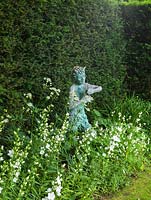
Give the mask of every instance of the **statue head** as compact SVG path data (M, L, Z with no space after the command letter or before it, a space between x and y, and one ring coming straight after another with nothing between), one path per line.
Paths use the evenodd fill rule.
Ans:
M83 67L75 66L73 69L73 74L72 72L74 81L76 84L81 84L85 83L85 77L86 79L85 71L85 67Z

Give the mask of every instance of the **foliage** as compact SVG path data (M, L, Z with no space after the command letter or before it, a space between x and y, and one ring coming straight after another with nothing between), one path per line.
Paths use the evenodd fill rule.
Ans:
M119 96L124 75L124 69L122 64L122 60L124 48L124 43L121 34L121 21L119 15L119 9L117 5L109 1L103 0L73 1L57 0L49 1L45 0L31 1L15 1L3 0L1 3L1 10L0 14L1 20L1 32L2 38L1 45L1 60L0 77L2 84L0 88L1 99L0 100L2 111L4 107L14 112L19 111L19 107L22 107L23 101L22 97L24 93L29 93L32 91L34 101L40 108L44 107L43 102L43 97L45 92L42 87L43 78L47 77L51 78L57 88L61 88L61 95L57 102L55 102L55 109L60 113L66 113L66 103L68 100L68 93L71 82L70 74L74 65L87 66L88 81L95 84L102 85L103 89L101 96L97 96L97 104L102 106L103 104L112 102L111 93L114 97Z
M132 3L125 4L121 6L122 10L122 14L124 22L125 36L127 41L126 52L127 77L126 77L125 81L127 85L127 87L131 93L135 92L140 96L146 99L150 99L151 97L151 75L150 77L151 71L150 67L151 63L151 58L150 54L151 48L151 36L150 38L151 32L151 6L150 4L146 4L142 5L140 0L140 4L130 4Z
M150 102L144 101L138 98L138 97L133 96L131 97L126 97L119 101L115 103L114 107L114 111L117 113L122 113L123 116L124 114L126 118L129 118L129 122L134 124L135 125L139 122L139 118L138 120L137 116L140 116L140 122L142 125L144 129L148 130L149 133L151 130L151 123L150 119L151 113L151 106ZM119 117L117 114L116 118L114 114L114 119L117 119Z
M104 127L97 121L92 129L82 133L69 133L68 114L61 128L57 128L54 123L49 123L49 114L52 108L51 105L41 110L35 107L29 97L33 96L28 94L25 100L26 104L24 110L28 113L33 113L29 115L37 119L37 126L31 132L30 129L28 135L23 133L21 127L16 127L12 135L13 140L8 147L1 145L0 152L0 160L1 164L0 171L0 194L2 199L11 199L12 197L16 199L41 199L45 200L64 199L95 199L102 194L109 193L117 190L124 185L128 183L129 178L132 174L144 169L144 165L147 159L144 154L150 155L149 148L150 140L142 124L142 115L139 111L132 113L125 113L120 113L121 105L115 111L108 119L108 122ZM0 124L0 131L14 118L7 114L7 118L2 117ZM138 120L131 121L132 117ZM126 108L125 104L122 108ZM137 98L135 102L137 105ZM56 91L52 96L55 95Z
M142 6L147 5L151 4L151 0L130 0L126 1L121 1L121 4L124 5L137 5L135 6L144 5Z

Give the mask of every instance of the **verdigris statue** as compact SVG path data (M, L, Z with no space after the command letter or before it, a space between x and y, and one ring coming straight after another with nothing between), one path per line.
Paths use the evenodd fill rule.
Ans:
M96 92L100 92L102 89L102 87L101 86L93 85L86 83L85 82L86 77L85 72L85 68L77 66L76 65L73 69L73 80L74 82L70 89L69 106L69 120L70 126L72 131L76 132L77 131L85 131L91 128L91 124L88 121L87 116L85 112L85 104L92 101L93 99L90 95Z

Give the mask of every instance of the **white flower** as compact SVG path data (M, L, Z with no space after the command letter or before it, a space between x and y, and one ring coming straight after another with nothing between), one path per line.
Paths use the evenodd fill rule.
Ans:
M46 81L51 83L51 79L50 78L46 78Z
M9 150L8 152L8 156L13 157L14 153L14 151L13 150Z
M119 112L118 114L119 118L123 115Z
M92 137L96 137L97 134L95 130L92 130L91 135Z
M95 127L98 127L99 125L97 120L95 123Z
M44 155L45 152L43 148L40 150L40 155Z
M46 99L49 100L50 98L50 96L47 96Z
M32 103L30 102L26 104L31 108L32 107L34 107Z
M20 172L16 172L15 176L16 175L17 178L20 174Z
M106 157L106 153L103 153L102 156L105 157Z
M117 127L117 130L120 132L122 132L122 128L121 127Z
M21 162L17 161L14 166L14 168L19 168L20 167L20 163Z
M129 134L128 138L131 139L133 135L131 132L130 135ZM126 143L126 145L127 145L127 144Z
M140 127L136 127L136 131L138 132L142 129Z
M120 142L120 138L116 135L115 135L112 137L113 141L118 142Z
M0 161L3 161L5 159L2 157L0 157Z
M48 188L47 190L47 194L48 193L52 192L52 188Z
M2 144L1 146L1 150L4 150L4 146Z
M56 190L57 196L61 196L61 192L62 186L61 185L57 187L56 186Z
M27 98L32 99L32 94L31 93L27 93L26 96Z
M137 124L140 120L138 117L136 120Z
M9 121L7 118L3 120L4 123L8 123Z
M85 108L85 110L89 112L90 111L90 107L89 109L86 105Z
M61 185L61 179L59 175L56 180L58 185Z
M2 192L3 188L1 186L0 189L0 194Z
M62 166L62 168L65 168L66 166L65 162ZM150 143L150 142L151 141L147 142Z
M15 182L16 183L18 179L19 178L14 177L16 178L13 178L13 182Z
M113 144L109 147L110 151L113 151L115 146Z
M48 200L54 200L55 199L55 195L54 192L50 192L52 193L48 193L48 198L47 196Z
M50 144L47 143L46 146L47 150L48 149L50 148Z

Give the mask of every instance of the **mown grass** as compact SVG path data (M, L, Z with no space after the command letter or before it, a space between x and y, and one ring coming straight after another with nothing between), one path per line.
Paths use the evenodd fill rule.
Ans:
M113 195L111 195L108 197L101 197L102 199L100 200L151 200L151 165L149 165L149 166L145 168L145 170L139 173L138 173L137 177L133 178L130 185L124 188L120 191Z
M140 1L136 0L132 0L130 1L125 1L121 3L122 5L131 6L144 6L147 5L145 6L151 5L151 0L144 0Z

